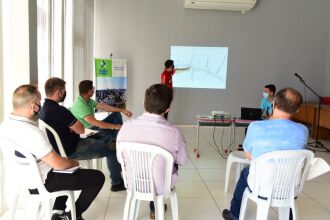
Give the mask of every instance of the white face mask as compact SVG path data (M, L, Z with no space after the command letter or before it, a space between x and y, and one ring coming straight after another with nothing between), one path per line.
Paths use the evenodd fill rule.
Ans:
M265 98L269 98L269 94L265 92L263 92L263 97Z

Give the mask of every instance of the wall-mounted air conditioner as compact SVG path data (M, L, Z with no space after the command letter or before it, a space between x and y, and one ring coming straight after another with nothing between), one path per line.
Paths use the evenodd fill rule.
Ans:
M196 9L202 9L219 10L236 11L240 11L243 13L250 10L256 5L257 1L258 0L183 0L184 6L185 8Z

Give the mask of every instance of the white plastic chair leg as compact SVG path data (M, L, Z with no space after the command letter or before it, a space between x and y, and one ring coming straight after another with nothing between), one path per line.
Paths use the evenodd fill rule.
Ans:
M129 216L131 203L131 193L127 192L126 200L124 210L123 220L129 220Z
M46 210L46 215L48 215L48 219L51 219L52 215L52 212L54 201L52 198L47 198L47 202L45 203L46 205L45 212Z
M140 200L136 200L136 202L134 212L134 220L136 220L137 219L140 207Z
M11 220L15 220L16 215L17 205L19 196L17 193L13 199L10 209L10 218Z
M41 201L39 196L31 196L32 198L26 205L24 214L26 219L39 219L43 216L51 217L51 211L47 209L47 210L42 209L42 201Z
M156 197L158 198L154 201L155 203L155 216L157 220L164 220L165 218L164 202L164 201L163 197Z
M298 220L299 218L298 214L299 212L297 203L295 203L291 206L292 212L292 214L293 220Z
M76 211L74 192L72 192L74 191L70 192L70 196L68 198L69 207L71 212L71 218L72 220L76 220Z
M278 210L279 220L287 220L289 219L290 209L289 207L279 207Z
M171 203L172 215L172 219L174 220L178 220L178 209L177 196L176 192L172 192L172 195L170 197Z
M240 213L239 218L239 220L244 220L245 218L246 207L247 207L248 196L247 193L248 195L247 189L245 189L241 203Z
M257 215L256 220L267 220L269 208L270 206L269 202L265 200L258 200L257 205Z
M132 197L129 207L129 220L137 219L135 218L138 216L135 216L136 211L137 199L133 198Z
M232 158L229 154L229 156L227 160L226 170L225 181L225 187L224 192L227 192L228 190L228 185L230 174L232 163Z

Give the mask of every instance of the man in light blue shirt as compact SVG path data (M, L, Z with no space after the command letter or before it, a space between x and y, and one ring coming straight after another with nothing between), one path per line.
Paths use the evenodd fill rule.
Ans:
M263 114L267 119L272 113L272 109L273 109L272 105L274 98L276 90L276 89L275 85L271 84L264 86L263 97L263 98L261 102L260 107L262 110Z
M286 88L279 91L276 95L273 109L273 113L269 120L257 121L250 124L246 137L243 144L244 152L246 157L251 160L254 160L263 154L274 151L287 150L297 150L304 149L307 143L308 137L308 129L303 125L290 120L293 114L297 112L302 102L302 97L299 92L291 88ZM223 211L222 216L227 220L233 220L238 219L240 211L241 202L245 188L251 185L249 176L254 176L253 169L249 174L249 167L247 167L242 170L240 178L237 183L231 203L230 211L226 209Z

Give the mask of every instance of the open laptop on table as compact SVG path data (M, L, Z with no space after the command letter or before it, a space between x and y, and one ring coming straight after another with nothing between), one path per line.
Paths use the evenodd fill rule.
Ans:
M244 120L262 120L262 109L258 108L253 108L241 107L241 119Z

